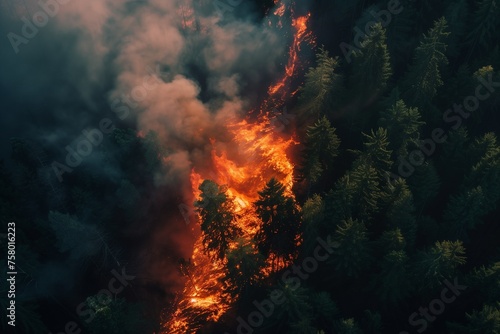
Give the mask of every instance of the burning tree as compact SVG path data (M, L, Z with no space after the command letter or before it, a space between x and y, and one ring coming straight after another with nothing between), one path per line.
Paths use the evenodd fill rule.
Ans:
M230 200L226 192L226 188L210 180L206 180L199 186L201 200L194 202L201 219L201 228L203 235L203 242L205 249L211 256L223 260L229 248L231 241L235 239L241 230L234 223L234 206L232 200Z
M285 196L285 187L275 179L273 177L266 185L263 190L259 192L259 199L255 202L256 210L258 217L262 220L262 224L255 237L259 249L265 257L273 256L272 260L274 272L276 261L279 265L280 258L285 262L293 257L296 252L297 241L300 230L300 213L299 208L296 204L294 198Z
M238 238L236 247L227 253L227 266L228 272L226 277L229 284L229 288L233 294L244 291L251 285L255 283L262 278L260 271L265 264L262 255L257 250L252 240L250 240L243 238Z

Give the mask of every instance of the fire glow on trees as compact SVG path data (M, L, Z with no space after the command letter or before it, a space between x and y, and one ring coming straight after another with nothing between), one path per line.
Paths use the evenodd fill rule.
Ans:
M308 29L309 15L293 18L293 11L290 7L292 17L293 41L289 49L288 59L283 76L268 88L268 98L262 104L259 115L255 121L235 119L226 126L233 139L231 150L212 142L211 162L214 170L208 173L194 169L191 173L191 182L194 198L198 198L200 194L199 187L204 179L211 179L221 185L227 185L227 193L234 203L236 222L243 232L245 237L252 238L259 228L259 220L252 204L258 199L258 193L273 176L285 186L285 195L292 196L294 166L287 153L288 149L297 143L292 136L276 131L269 109L272 101L274 108L282 108L286 97L290 90L291 81L296 73L299 62L300 45L306 42L313 43L312 34ZM181 265L181 270L187 279L184 289L178 296L175 305L176 309L163 325L164 333L194 333L207 321L217 321L231 306L237 297L223 291L223 279L226 270L224 261L213 261L204 251L201 237L195 242L191 260ZM275 0L276 9L272 13L278 19L276 26L282 28L282 18L287 12L285 3ZM271 271L271 261L268 260L267 267L263 269L263 274L268 275ZM281 263L282 268L287 263Z

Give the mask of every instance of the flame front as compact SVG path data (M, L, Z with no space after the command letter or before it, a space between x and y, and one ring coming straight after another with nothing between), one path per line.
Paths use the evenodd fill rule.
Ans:
M252 203L258 199L258 193L273 176L284 185L287 196L293 196L292 189L294 181L293 175L294 167L289 155L289 149L297 143L292 135L287 134L280 130L280 122L287 124L287 120L281 120L270 112L271 100L275 110L283 107L286 94L289 94L291 78L295 75L299 60L300 45L305 41L311 41L311 35L307 27L309 15L293 19L294 37L289 50L289 58L283 76L268 88L269 97L264 101L256 121L235 119L226 126L232 138L230 151L224 144L212 140L211 162L213 167L212 171L201 171L194 168L191 173L191 182L194 198L198 198L200 194L199 187L203 180L210 179L221 185L226 185L228 194L234 202L236 222L243 232L245 237L252 238L258 230L260 223ZM188 280L176 304L176 310L163 327L165 333L194 333L208 321L216 321L228 310L238 297L224 292L224 278L226 269L224 261L212 261L205 251L200 236L195 243L191 259L181 269ZM273 14L280 18L276 26L281 27L281 18L286 12L285 4L275 0L276 6ZM262 273L268 275L271 271L272 261L270 258ZM279 263L278 268L284 267L288 263Z

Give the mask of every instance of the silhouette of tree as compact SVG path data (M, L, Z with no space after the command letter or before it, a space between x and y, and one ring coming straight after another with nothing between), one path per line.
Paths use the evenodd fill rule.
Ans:
M276 257L273 260L273 267L275 261L290 259L295 255L300 229L300 210L293 198L285 195L285 187L275 179L273 177L266 185L262 191L259 191L259 198L255 203L256 211L262 222L262 224L255 237L259 250L266 258L271 254Z
M206 180L200 185L199 190L202 191L199 198L194 204L201 218L201 226L203 242L207 252L212 253L212 257L222 260L225 256L231 242L236 239L240 232L234 221L233 206L232 202L226 193L225 187L221 186L210 180Z

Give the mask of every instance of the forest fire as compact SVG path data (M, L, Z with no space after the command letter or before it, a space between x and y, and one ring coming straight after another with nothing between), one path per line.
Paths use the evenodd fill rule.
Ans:
M294 165L290 159L288 149L297 143L294 136L277 131L276 120L270 113L270 101L275 104L272 109L283 108L286 94L290 93L290 83L298 67L300 46L305 41L310 41L312 35L307 26L309 15L291 20L294 31L293 42L289 49L289 59L282 77L268 89L268 98L263 102L257 119L253 121L235 119L226 126L232 138L230 149L225 145L212 140L212 148L211 161L213 168L211 172L201 171L194 168L191 173L191 183L194 199L198 198L201 192L199 187L205 178L227 187L227 194L233 203L236 225L243 231L244 237L252 238L259 229L260 221L252 205L258 198L258 193L272 177L284 185L286 197L292 195ZM181 270L188 280L176 304L176 310L169 321L164 324L165 333L193 333L208 321L217 321L231 306L237 297L225 292L223 280L227 270L224 261L215 261L205 252L201 236L195 243L191 259L181 265ZM276 268L275 259L269 259L262 271L266 276ZM277 1L274 15L280 17L285 14L286 5ZM281 29L281 19L276 25ZM282 262L278 268L287 264Z
M299 53L301 45L304 41L313 42L312 33L307 26L310 15L300 17L293 19L292 24L295 30L294 39L291 47L290 45L288 62L285 68L286 75L284 75L282 79L275 84L269 87L268 92L270 96L275 96L281 91L280 97L283 102L288 91L287 88L291 80L296 72L296 68L299 63Z

